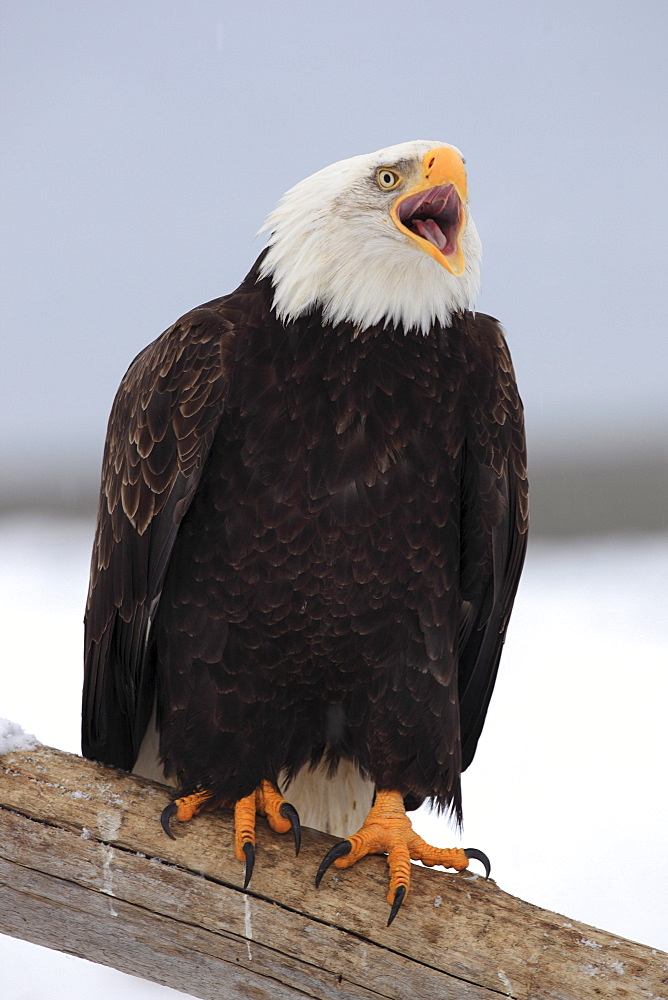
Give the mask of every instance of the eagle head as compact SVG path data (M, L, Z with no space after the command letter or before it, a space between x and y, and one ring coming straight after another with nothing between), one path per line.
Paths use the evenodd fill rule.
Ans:
M428 333L435 322L447 325L454 314L473 307L479 285L481 244L469 211L466 169L461 153L454 146L419 139L337 162L309 176L286 193L261 229L269 235L260 274L272 278L276 314L285 323L313 310L322 309L323 323L350 322L360 329L380 323Z

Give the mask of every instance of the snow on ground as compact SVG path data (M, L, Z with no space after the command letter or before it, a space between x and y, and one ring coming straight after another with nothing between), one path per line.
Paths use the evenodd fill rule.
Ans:
M531 544L489 716L474 763L464 777L464 840L441 818L420 810L413 824L435 844L475 846L490 854L493 875L502 888L533 903L668 951L665 901L668 896L666 770L665 707L668 701L668 627L664 608L668 590L668 536ZM0 711L48 744L79 752L82 622L93 528L89 523L15 519L0 522ZM158 986L8 938L0 938L0 961L5 995L21 1000L78 1000L88 996L154 998L181 995Z

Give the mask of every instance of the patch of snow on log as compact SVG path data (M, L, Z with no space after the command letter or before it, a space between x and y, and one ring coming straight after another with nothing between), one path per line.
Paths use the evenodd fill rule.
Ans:
M34 736L25 732L20 725L7 719L0 718L0 756L19 750L25 750L32 749L41 744L39 740Z

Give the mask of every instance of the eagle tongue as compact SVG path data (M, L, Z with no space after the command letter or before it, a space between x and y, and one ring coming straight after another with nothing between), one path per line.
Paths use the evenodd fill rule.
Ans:
M419 235L437 247L441 252L445 251L448 241L435 219L429 218L424 219L414 219L413 224Z

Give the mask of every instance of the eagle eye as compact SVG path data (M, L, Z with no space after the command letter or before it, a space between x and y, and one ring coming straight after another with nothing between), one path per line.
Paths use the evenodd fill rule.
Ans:
M400 175L395 171L387 167L382 167L378 169L376 177L379 187L384 190L391 190L397 186L400 183L401 179Z

